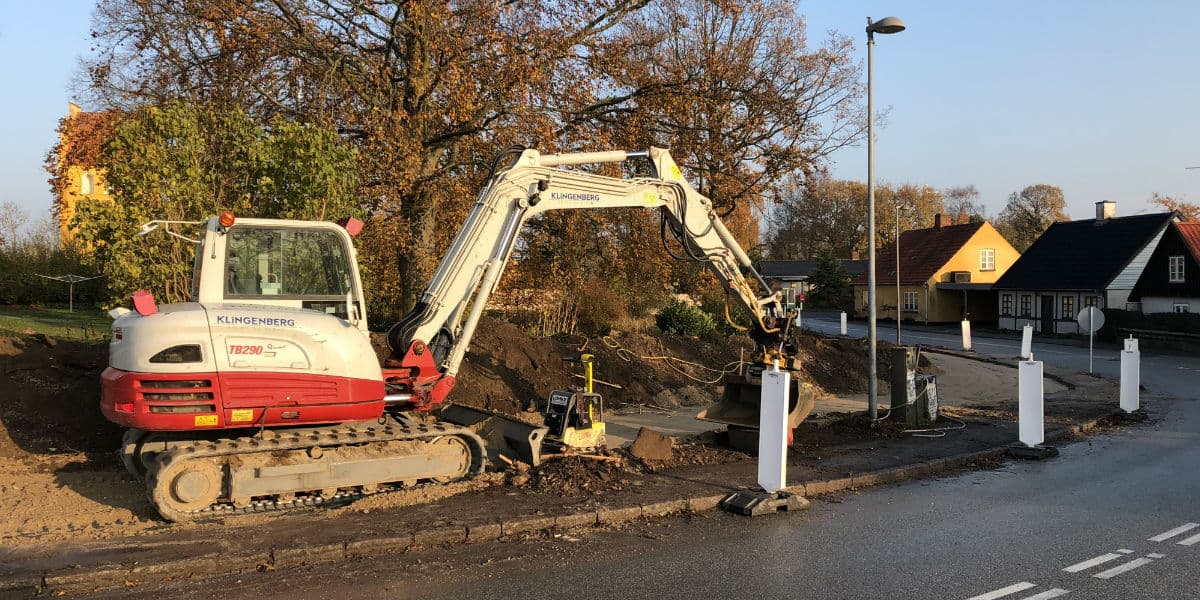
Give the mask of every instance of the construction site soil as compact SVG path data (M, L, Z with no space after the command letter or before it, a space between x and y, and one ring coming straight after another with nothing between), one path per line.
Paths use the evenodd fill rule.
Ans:
M131 543L115 539L139 535L145 544L160 536L183 540L266 543L283 535L344 537L382 530L409 531L432 524L493 522L523 515L546 515L724 492L754 485L755 463L749 454L723 447L720 432L676 440L669 460L641 460L620 449L611 451L610 460L568 457L533 469L521 466L466 482L425 486L369 497L345 507L287 514L230 517L213 521L173 524L162 521L146 499L144 484L126 473L115 456L122 432L103 418L98 410L99 376L106 363L106 347L23 336L0 338L0 549L0 569L63 552L64 544ZM715 337L706 339L627 333L604 339L573 337L533 338L506 322L490 319L483 321L451 399L504 412L521 412L554 389L569 386L577 369L561 360L587 351L597 356L597 378L615 386L601 389L611 406L700 404L716 399L718 386L708 384L748 346L738 338ZM935 439L914 436L896 421L873 425L860 414L834 414L811 418L797 429L789 454L789 480L796 482L844 476L993 447L1015 439L1015 400L964 409L947 407ZM804 377L830 394L856 393L865 387L865 349L859 340L809 337L804 340ZM1048 372L1075 386L1047 398L1047 426L1074 423L1110 413L1117 393L1111 382L1047 367Z

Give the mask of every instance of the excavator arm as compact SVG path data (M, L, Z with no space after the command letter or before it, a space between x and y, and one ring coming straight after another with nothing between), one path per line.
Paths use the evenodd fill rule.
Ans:
M746 312L754 318L750 334L756 343L756 358L763 363L780 357L779 329L775 320L785 316L780 293L773 293L754 270L750 258L722 222L709 199L697 192L685 179L667 149L653 148L645 152L620 151L542 155L535 150L525 150L507 167L493 175L484 188L418 304L388 332L389 347L408 371L408 385L416 408L433 408L448 394L489 297L497 287L526 221L546 211L627 207L662 208L664 235L671 235L688 258L704 262ZM617 163L636 158L649 158L655 177L615 178L563 167L604 163ZM742 273L751 273L760 291Z

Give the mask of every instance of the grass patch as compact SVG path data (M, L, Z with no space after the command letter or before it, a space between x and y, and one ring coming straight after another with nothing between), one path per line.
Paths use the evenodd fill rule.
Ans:
M34 333L41 333L57 339L90 342L99 342L109 339L111 320L103 310L87 306L77 306L74 312L69 312L67 307L43 306L11 306L0 306L0 335L26 335Z

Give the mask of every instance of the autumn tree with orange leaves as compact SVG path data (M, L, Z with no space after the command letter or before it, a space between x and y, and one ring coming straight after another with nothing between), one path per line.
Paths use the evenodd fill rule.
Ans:
M812 49L806 43L803 20L789 2L778 0L744 3L719 0L652 4L647 0L594 0L573 3L415 0L381 3L368 0L99 0L93 29L98 54L87 62L91 93L99 105L125 109L176 100L223 109L238 109L265 120L276 117L334 127L357 146L362 207L371 217L362 242L374 313L395 317L416 301L501 149L516 144L550 151L670 145L691 180L729 215L742 241L752 248L757 240L755 209L786 174L806 172L829 151L861 135L859 76L847 39L835 37ZM551 216L559 221L538 224L559 241L587 239L584 249L602 276L621 280L626 288L660 286L669 277L665 261L641 258L655 252L657 221L642 212L609 215ZM552 250L535 239L527 248ZM582 261L566 260L559 266L572 269Z

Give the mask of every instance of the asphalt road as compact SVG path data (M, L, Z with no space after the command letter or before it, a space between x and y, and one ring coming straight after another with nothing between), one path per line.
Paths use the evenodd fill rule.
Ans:
M1023 600L1058 598L1200 598L1195 574L1200 568L1200 487L1196 465L1200 463L1200 375L1196 357L1150 356L1143 361L1143 382L1156 397L1151 404L1152 423L1115 430L1063 447L1060 458L1044 462L1009 462L999 468L869 490L832 501L816 500L810 512L750 519L718 514L674 519L584 535L432 550L297 571L258 573L170 590L123 590L120 597L159 596L166 593L183 598L470 598L475 600L521 598L785 598ZM1035 343L1035 356L1063 366L1086 366L1087 348ZM976 339L976 349L1010 357L1016 354L1016 341ZM1098 351L1097 371L1116 373L1115 350ZM912 341L950 345L942 334L914 333Z

